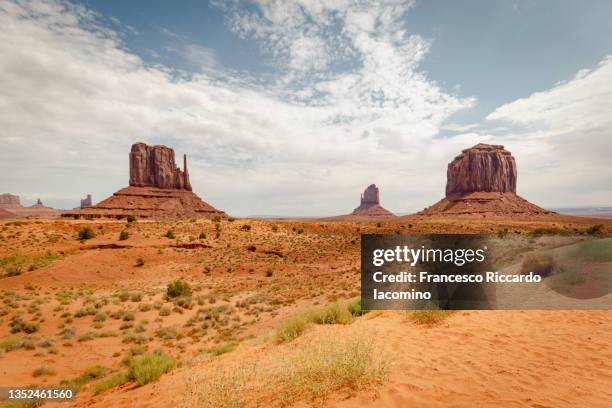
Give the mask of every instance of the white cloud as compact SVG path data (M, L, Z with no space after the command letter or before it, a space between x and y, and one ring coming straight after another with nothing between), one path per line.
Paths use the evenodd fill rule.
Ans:
M488 120L501 122L512 127L504 137L514 153L519 157L519 187L529 192L529 197L540 203L551 206L564 206L598 204L609 204L612 200L612 185L609 181L612 142L612 58L608 57L592 70L580 70L573 79L556 85L551 89L536 93L500 107L487 116Z
M348 212L355 206L361 189L373 182L381 186L384 205L399 212L418 209L442 196L446 161L460 149L455 140L431 142L448 116L474 103L446 93L417 69L430 44L418 36L409 36L403 31L402 16L409 11L410 3L385 1L377 3L331 2L259 3L257 16L233 8L233 28L256 39L270 52L267 57L282 64L278 82L262 87L247 76L229 74L220 79L205 72L190 75L159 66L148 66L122 44L120 35L100 24L98 16L84 7L47 0L0 3L0 101L0 171L6 176L2 189L29 197L55 197L77 203L79 197L90 191L99 200L127 184L127 152L132 142L166 143L191 156L192 184L205 200L232 213L325 214ZM191 49L205 63L217 63L213 52ZM464 139L476 142L477 137L468 135Z

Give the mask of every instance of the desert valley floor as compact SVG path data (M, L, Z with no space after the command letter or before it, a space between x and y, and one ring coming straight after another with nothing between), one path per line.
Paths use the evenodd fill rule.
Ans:
M612 398L612 311L460 311L430 316L404 312L347 313L347 304L359 296L360 233L496 233L504 230L526 234L536 228L582 231L599 222L612 228L612 221L572 217L524 221L485 218L478 220L410 216L382 222L347 222L231 219L197 219L177 221L73 220L30 220L0 222L0 386L64 385L80 388L75 403L46 403L44 407L135 407L280 406L465 407L482 406L527 407L608 407ZM174 369L144 386L125 377L130 361L157 350L172 358ZM295 338L283 337L282 328L296 316L326 307L334 324L305 324ZM167 298L167 285L180 277L193 289L191 295ZM88 226L94 237L79 241L78 233Z

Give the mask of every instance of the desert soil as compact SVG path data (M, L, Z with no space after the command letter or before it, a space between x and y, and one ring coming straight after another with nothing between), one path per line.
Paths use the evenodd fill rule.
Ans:
M612 229L612 221L572 217L532 220L401 217L394 220L362 222L227 220L137 221L128 225L125 220L33 220L0 222L0 386L53 386L80 376L90 367L103 366L106 377L125 370L122 359L159 349L176 358L180 366L157 381L140 387L131 382L94 395L86 384L74 403L44 404L63 407L168 407L186 405L186 387L193 376L218 366L234 364L249 356L273 357L326 336L341 339L363 334L373 339L376 352L389 361L388 374L381 380L356 390L339 390L321 401L299 400L291 403L296 406L447 407L499 406L518 407L609 407L612 402L612 311L487 311L453 312L436 325L415 324L405 312L372 312L358 318L350 325L316 325L290 344L276 344L273 333L283 319L309 309L336 302L343 303L359 296L359 263L360 233L494 233L503 230L525 234L537 227L582 230L600 222ZM165 298L167 284L180 277L193 287L193 295L182 305ZM10 333L17 317L36 329ZM76 235L87 226L96 236L80 242ZM119 241L120 231L128 230L129 238ZM228 347L229 352L216 356L218 347Z

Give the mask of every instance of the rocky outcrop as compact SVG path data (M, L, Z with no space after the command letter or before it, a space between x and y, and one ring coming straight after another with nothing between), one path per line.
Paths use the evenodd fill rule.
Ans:
M164 189L175 189L191 191L191 187L187 167L187 160L186 155L183 156L184 168L182 172L175 164L175 159L174 150L165 146L158 145L150 146L143 143L136 143L132 145L129 157L130 174L129 185L135 187L154 187Z
M216 209L199 198L192 190L187 169L186 154L184 158L184 170L182 171L175 165L173 149L165 146L151 146L141 143L137 143L132 146L129 156L129 186L119 190L109 197L95 205L64 213L63 217L122 218L133 215L139 218L184 218L226 216L224 212ZM88 196L89 203L81 201L81 205L86 204L91 204L91 196Z
M446 197L417 214L422 215L432 216L439 215L470 216L484 216L488 215L501 216L538 216L552 213L531 203L516 194L517 174L517 169L514 157L500 145L478 144L473 147L465 150L448 165L447 172Z
M93 195L89 194L84 198L80 199L80 208L87 208L92 206L93 205L92 200L92 196Z
M378 187L371 183L360 196L360 205L349 214L337 216L321 218L322 221L364 221L396 217L395 215L380 205L380 195Z
M514 157L501 145L478 144L473 147L465 150L448 165L447 174L446 197L460 196L475 192L504 192L516 193L517 171Z
M0 194L0 208L17 208L21 207L20 196L7 193L3 193L5 194Z

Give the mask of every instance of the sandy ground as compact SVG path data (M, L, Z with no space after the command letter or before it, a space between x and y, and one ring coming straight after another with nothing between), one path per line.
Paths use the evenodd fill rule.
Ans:
M139 221L128 227L122 221L45 221L5 222L0 224L0 273L18 269L20 275L0 278L0 341L21 340L34 346L0 352L0 385L55 385L78 376L91 366L101 365L110 373L124 371L121 360L139 345L148 351L159 349L177 358L183 365L154 383L139 387L129 383L94 396L84 388L74 404L55 404L62 407L81 406L169 407L184 404L186 382L193 374L207 370L211 347L233 343L238 348L214 359L230 363L252 355L273 355L283 348L270 340L281 319L302 310L357 297L359 292L359 237L361 233L496 232L502 230L525 232L537 227L583 230L598 222L612 227L612 221L565 217L557 220L430 219L405 216L391 222L310 222L243 220L228 221L194 220L155 222ZM383 381L358 392L338 392L319 404L343 407L363 406L392 407L431 406L606 407L611 405L612 355L612 312L606 311L455 312L437 326L415 325L400 312L370 312L349 326L315 327L292 348L317 335L347 337L359 330L375 338L377 351L391 357L390 371ZM180 276L193 286L192 304L181 308L164 298L166 285ZM35 333L11 332L11 320L16 316L39 325ZM75 235L87 225L96 233L96 237L80 243ZM216 308L219 317L205 321L205 330L196 318ZM159 329L173 327L177 334L166 339L159 335ZM119 242L119 233L127 227L129 239ZM35 370L45 365L50 371L34 377ZM106 315L102 322L94 322L96 314ZM297 401L296 406L309 406L309 401ZM165 237L170 229L176 237Z

